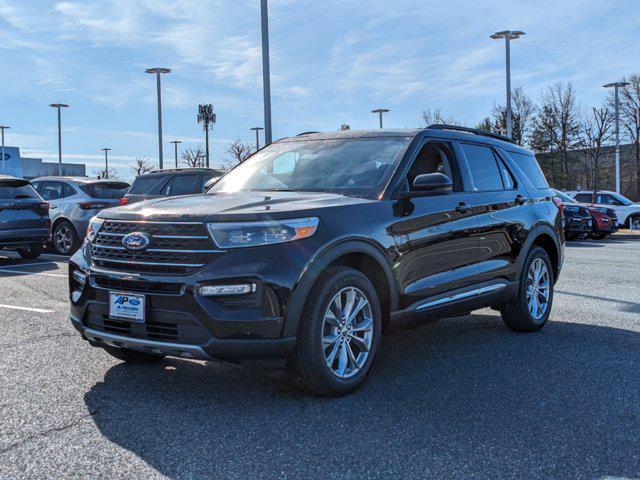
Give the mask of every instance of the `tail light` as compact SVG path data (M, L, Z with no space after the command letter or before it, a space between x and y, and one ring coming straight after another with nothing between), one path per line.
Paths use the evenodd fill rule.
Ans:
M125 197L122 197L119 202L119 204L120 206L125 205L128 203L129 203L129 199Z
M562 199L558 197L552 197L553 203L554 203L560 212L563 217L564 215L564 205Z
M112 204L104 202L80 202L77 204L81 209L86 210L100 209L107 208L113 206Z

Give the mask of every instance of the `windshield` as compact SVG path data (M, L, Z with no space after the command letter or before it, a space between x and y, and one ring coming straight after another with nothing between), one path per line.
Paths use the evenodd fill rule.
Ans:
M612 196L622 204L620 205L626 206L633 205L633 202L627 198L619 194L613 193Z
M578 203L575 199L558 190L554 190L556 196L560 198L564 203L570 203L574 204Z
M91 197L101 199L120 199L126 194L129 187L129 184L122 182L103 182L99 183L93 183L81 185L78 187L81 189Z
M378 137L374 138L288 141L271 145L257 153L223 177L208 193L248 191L316 191L330 192L369 198L376 198L392 174L395 165L412 139L408 137Z

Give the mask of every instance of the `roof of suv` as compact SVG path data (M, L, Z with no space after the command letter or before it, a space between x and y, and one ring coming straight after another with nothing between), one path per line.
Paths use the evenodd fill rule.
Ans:
M105 182L124 183L129 183L124 181L109 179L101 179L89 177L82 177L60 176L42 176L42 177L33 178L32 182L37 181L68 181L82 184L101 183Z
M136 176L138 177L142 177L157 176L173 174L172 175L188 174L197 173L212 173L218 175L223 175L220 171L215 169L203 167L195 167L191 168L165 169L160 170L156 170Z

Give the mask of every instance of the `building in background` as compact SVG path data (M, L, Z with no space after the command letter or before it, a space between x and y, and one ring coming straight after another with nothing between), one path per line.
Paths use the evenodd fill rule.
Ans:
M21 178L32 179L41 176L53 176L58 175L58 162L43 162L43 160L38 158L30 158L21 156L19 147L15 147L5 146L4 150L5 152L4 159L0 158L0 174L6 174ZM86 176L86 168L85 164L75 163L62 163L62 174L66 176Z

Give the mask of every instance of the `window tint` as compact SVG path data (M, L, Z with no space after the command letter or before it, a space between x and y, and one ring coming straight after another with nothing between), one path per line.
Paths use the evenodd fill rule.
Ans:
M620 202L615 199L612 195L606 194L598 194L596 197L596 203L610 205L620 205Z
M45 181L42 184L40 191L42 198L46 200L56 200L64 198L69 195L65 194L64 184L60 182Z
M475 188L480 191L504 190L501 174L497 164L496 159L491 148L472 144L460 143L465 154L471 173Z
M32 198L38 198L38 194L30 184L23 181L15 181L12 180L8 181L0 181L0 200L12 200Z
M536 159L533 155L528 155L520 153L508 152L509 156L513 159L521 170L522 170L534 187L541 189L550 188L543 173Z
M76 190L72 187L69 185L65 183L63 183L63 196L66 197L68 197L77 194Z
M79 187L92 198L107 199L121 199L127 192L128 188L128 184L124 182L102 182L82 185Z
M593 198L591 194L578 194L575 196L575 200L581 203L591 203Z
M420 151L409 171L407 177L409 188L413 190L413 182L418 175L433 173L442 173L453 181L453 191L460 191L461 189L459 178L450 150L446 145L430 141Z
M508 168L501 159L498 159L498 163L502 178L503 183L506 190L510 190L515 189L516 185L515 179L512 174Z
M201 175L176 175L163 189L162 194L174 196L201 193L202 177Z
M168 179L166 176L148 176L146 177L139 177L135 179L128 193L137 194L143 194L147 193L155 186L161 181Z

